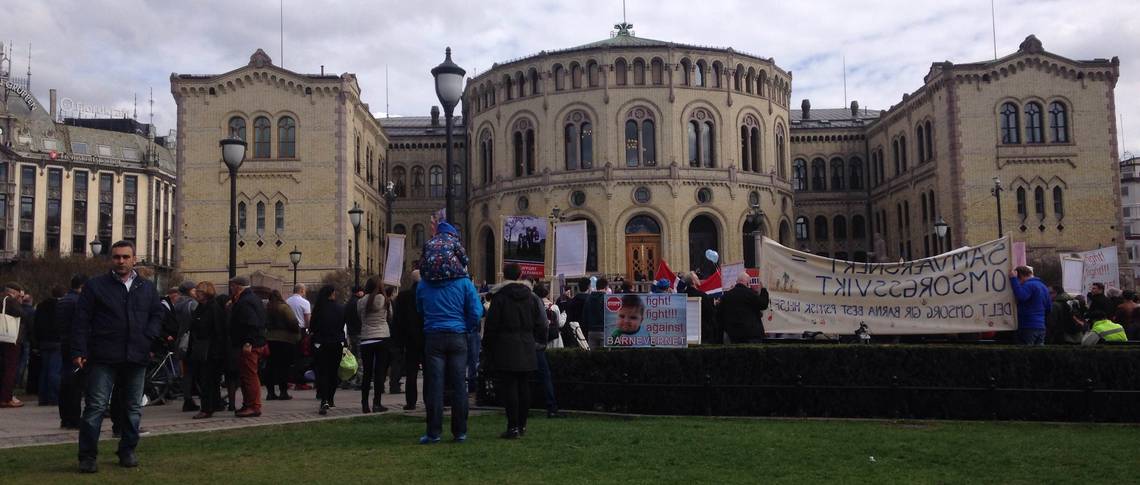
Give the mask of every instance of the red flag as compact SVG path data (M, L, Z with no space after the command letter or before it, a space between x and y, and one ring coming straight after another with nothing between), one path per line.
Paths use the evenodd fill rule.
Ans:
M718 267L715 273L703 281L698 288L707 294L714 294L723 292L721 274L719 267Z
M665 279L670 282L670 286L675 290L677 286L677 279L676 275L669 267L664 259L660 259L654 278L654 281Z

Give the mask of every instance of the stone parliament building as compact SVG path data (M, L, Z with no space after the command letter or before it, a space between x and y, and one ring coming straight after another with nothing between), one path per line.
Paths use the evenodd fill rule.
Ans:
M502 217L513 215L549 216L556 206L566 219L588 222L587 272L630 277L652 274L661 258L677 271L701 267L706 249L719 250L722 262L755 265L757 241L765 235L787 246L837 258L879 261L918 258L997 237L993 177L1001 179L1004 230L1031 247L1031 259L1122 243L1114 97L1118 60L1074 61L1046 51L1032 35L1013 53L996 60L968 64L934 63L918 89L884 112L858 108L812 109L807 99L792 110L793 75L768 58L729 49L701 47L639 38L623 23L611 37L597 42L508 61L468 79L456 126L457 188L462 212L457 218L476 280L497 281ZM230 134L253 141L238 180L245 216L240 218L239 275L257 272L290 281L289 250L303 250L299 280L314 284L326 272L350 267L353 232L346 213L355 203L363 208L361 263L366 274L381 269L384 231L407 234L407 262L417 260L419 245L430 236L427 214L443 205L443 128L436 111L429 117L374 118L363 101L354 75L301 75L276 66L259 50L247 65L222 75L171 75L171 88L178 105L178 264L189 278L222 281L225 276L229 180L216 143ZM950 227L946 238L936 237L933 224L941 218ZM390 180L397 194L390 208L382 193Z

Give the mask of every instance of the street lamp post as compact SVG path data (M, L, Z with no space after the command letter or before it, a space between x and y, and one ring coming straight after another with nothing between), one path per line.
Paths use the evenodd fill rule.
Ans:
M993 185L991 189L991 193L996 199L997 216L998 238L1001 238L1004 233L1002 221L1001 200L1000 195L1003 190L1000 179L996 176L992 177Z
M364 211L360 207L358 203L354 203L353 209L349 210L350 221L354 230L354 237L356 241L354 249L354 286L360 286L360 267L359 263L360 259L360 235L361 217Z
M92 252L93 257L98 256L102 254L103 244L96 236L89 244Z
M445 59L442 63L431 70L435 83L436 94L444 109L445 115L446 149L446 176L446 200L445 204L446 216L450 221L458 221L458 216L454 210L454 187L452 171L453 159L453 112L460 99L462 93L465 70L452 62L450 46L445 49Z
M945 248L944 243L944 239L948 231L948 225L941 216L934 224L936 234L938 238L938 247L942 249L940 252L944 252L949 248Z
M295 288L298 282L297 275L297 269L302 256L302 252L298 250L296 246L289 254L290 258L293 268L293 287Z
M560 275L554 273L557 269L557 231L557 224L562 222L564 219L561 209L556 205L552 209L549 217L552 229L551 238L554 248L552 252L552 266L551 275L557 279ZM562 291L560 287L558 291Z
M228 276L231 279L236 277L237 235L236 214L237 180L237 173L244 160L246 149L246 142L236 138L227 138L219 142L222 152L223 160L229 170L230 186L230 214Z
M397 197L393 181L387 181L383 195L386 201L385 238L392 230L392 222L393 204Z
M762 233L761 229L763 225L765 213L761 208L759 203L755 203L750 206L750 213L748 217L752 222L754 224L755 228L752 234L754 242L754 253L755 263L759 266L763 233Z

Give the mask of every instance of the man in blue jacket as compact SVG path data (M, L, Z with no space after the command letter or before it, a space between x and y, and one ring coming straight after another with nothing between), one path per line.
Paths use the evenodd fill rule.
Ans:
M468 347L467 334L477 328L483 311L478 293L466 270L468 261L455 228L443 220L436 226L436 234L424 245L420 268L421 279L416 291L416 308L423 317L425 345L424 353L424 401L427 414L426 433L420 439L421 444L437 443L442 439L443 391L445 381L451 383L451 431L456 442L466 441L468 407L465 375Z
M1010 277L1011 286L1017 302L1018 327L1016 341L1019 345L1044 345L1045 337L1045 321L1052 308L1052 301L1047 287L1042 281L1034 276L1032 268L1025 266L1018 266Z
M118 241L111 248L112 271L89 280L81 291L77 302L70 350L76 367L87 370L87 392L79 436L80 472L92 473L96 471L97 448L103 417L107 410L113 388L123 388L128 421L122 424L118 453L120 467L136 467L138 462L134 451L138 443L145 372L153 342L159 335L164 310L154 284L135 273L135 247L130 241Z

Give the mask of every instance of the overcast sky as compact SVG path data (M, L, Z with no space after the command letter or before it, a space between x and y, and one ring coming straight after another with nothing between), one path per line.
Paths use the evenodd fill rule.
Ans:
M277 64L299 72L357 73L364 99L378 116L385 111L385 67L389 73L390 112L394 115L425 115L436 101L429 70L442 60L444 45L453 47L455 61L473 74L487 70L493 64L545 50L565 48L607 38L622 16L621 0L427 0L423 1L363 0L284 0L284 57L280 48L280 0L0 0L0 41L15 43L14 74L23 76L31 43L33 92L46 106L49 88L59 89L59 96L85 104L130 112L137 92L139 120L146 122L148 89L154 88L154 118L161 134L175 127L175 110L168 79L170 73L197 74L223 73L245 64L254 49L263 48ZM842 63L846 57L848 99L874 109L886 108L920 86L931 62L946 60L959 63L989 60L994 56L989 0L801 0L797 1L749 0L628 0L627 17L639 37L729 48L775 59L780 67L793 71L793 107L806 96L816 108L844 106ZM1140 26L1140 3L1132 0L996 0L998 57L1012 53L1028 34L1036 34L1048 51L1074 59L1121 57L1121 78L1116 89L1117 111L1124 119L1124 148L1140 155Z

